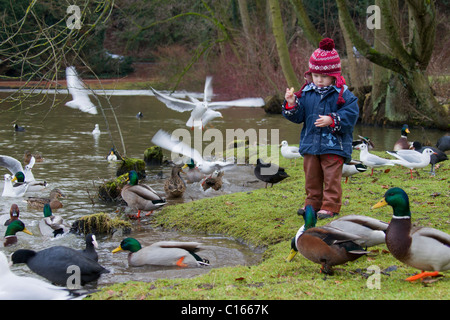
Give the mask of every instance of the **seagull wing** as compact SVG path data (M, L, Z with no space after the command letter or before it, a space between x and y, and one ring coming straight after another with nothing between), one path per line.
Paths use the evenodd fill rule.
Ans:
M204 101L207 102L211 101L212 95L213 97L212 81L212 77L208 76L206 79L205 83L204 94Z
M76 71L74 67L72 66L66 68L66 75L67 87L69 92L72 96L73 100L66 103L66 106L85 112L92 114L98 114L97 109L95 105L91 101L89 97L88 92L83 83L78 76Z
M22 172L24 171L22 166L20 162L16 159L12 157L4 155L0 155L0 166L7 168L12 174L13 175L14 175L18 172Z
M151 142L171 152L181 154L187 157L191 158L197 163L201 163L204 161L200 153L196 150L191 148L184 143L177 140L168 133L161 129L153 136Z
M152 91L157 99L162 102L170 109L180 112L188 111L192 110L195 106L196 105L192 102L175 98L157 91L155 89L151 88Z
M401 160L404 160L410 163L418 163L422 162L422 154L414 150L408 150L404 149L406 150L398 150L397 152L393 152L387 151L387 153ZM398 151L402 151L401 153ZM402 152L404 151L406 151L406 152Z
M244 99L240 99L228 101L222 101L212 102L208 103L208 107L212 109L217 109L231 107L233 106L238 107L260 107L265 105L264 99L260 98L242 98Z

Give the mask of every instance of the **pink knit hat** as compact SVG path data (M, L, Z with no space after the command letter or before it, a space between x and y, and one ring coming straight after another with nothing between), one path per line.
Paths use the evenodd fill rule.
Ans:
M336 81L335 83L336 87L341 89L339 95L337 105L346 103L342 96L343 94L343 87L346 83L345 80L341 74L341 64L339 55L335 49L335 45L333 40L329 38L323 38L319 44L319 48L314 51L309 60L309 69L304 75L306 82L299 91L295 93L298 98L300 98L302 93L303 88L309 83L312 82L312 78L311 73L323 74L330 76L335 77Z

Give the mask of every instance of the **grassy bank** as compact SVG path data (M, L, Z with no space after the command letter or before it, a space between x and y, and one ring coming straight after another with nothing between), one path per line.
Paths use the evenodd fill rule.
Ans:
M156 213L151 219L154 226L189 232L220 233L240 240L252 246L265 249L261 263L253 266L241 266L213 269L204 275L188 279L164 279L148 283L131 281L110 286L92 295L91 299L224 299L316 299L450 299L448 275L433 283L409 283L403 279L418 271L403 264L392 257L384 244L373 248L371 254L348 264L336 267L334 276L325 276L319 272L320 266L305 259L299 253L291 263L284 262L290 250L290 241L304 221L296 213L304 198L302 161L298 161L296 167L291 167L285 159L281 159L281 165L285 167L291 177L270 188L210 198L167 207ZM371 178L370 172L354 176L347 184L343 184L343 207L340 215L355 214L367 215L389 222L393 213L390 206L374 210L370 209L384 194L387 189L395 186L403 188L409 195L413 220L418 225L434 227L450 233L450 214L449 165L447 161L438 170L435 178L428 175L429 167L420 170L420 177L411 180L407 169L395 166L387 173L379 168ZM375 289L370 285L375 277L366 269L374 265L381 270L379 288ZM319 220L318 225L326 224L330 220ZM352 157L359 158L359 151L355 151ZM383 152L373 152L378 155L389 157Z

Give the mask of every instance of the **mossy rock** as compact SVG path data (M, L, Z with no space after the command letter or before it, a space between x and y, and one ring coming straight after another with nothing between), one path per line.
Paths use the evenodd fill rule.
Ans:
M106 202L119 202L122 200L121 195L121 193L123 186L127 184L128 173L126 173L114 179L105 182L100 186L98 191L99 199Z
M273 95L273 96L266 97L265 102L265 106L263 107L266 113L273 114L281 114L282 112L282 103L285 101L277 95Z
M147 165L161 165L163 162L163 152L161 147L157 146L154 146L147 148L144 153L144 160Z
M126 157L122 161L118 169L117 168L116 176L120 176L127 173L132 170L134 170L138 173L139 179L141 179L145 178L146 174L145 173L145 162L141 159L134 158L130 158Z
M84 216L78 219L73 223L71 228L71 232L78 233L87 234L89 233L110 235L119 230L122 230L123 233L129 233L131 230L131 223L127 221L122 220L117 217L112 218L105 212Z

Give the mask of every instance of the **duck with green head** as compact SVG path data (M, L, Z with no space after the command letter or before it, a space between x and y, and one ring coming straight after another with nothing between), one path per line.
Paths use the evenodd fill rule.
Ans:
M203 259L196 254L196 252L201 250L201 243L195 242L163 241L157 242L143 248L137 239L131 238L125 238L116 249L111 252L114 253L124 250L125 251L129 251L128 258L129 266L137 267L146 265L163 266L195 267L209 265L209 261Z
M306 205L304 216L305 223L298 231L296 235L291 242L291 251L286 260L290 262L299 251L304 257L313 262L321 265L321 272L326 274L333 275L332 267L336 265L340 265L350 261L353 261L368 253L361 247L353 241L360 237L335 228L316 227L317 217L312 206Z
M151 214L154 210L167 203L165 199L158 195L156 191L149 186L145 185L139 183L138 175L136 171L133 170L129 172L128 180L128 184L122 187L121 195L123 199L127 204L130 207L135 210L139 210L136 217L139 218L142 210L150 212L147 215Z
M4 187L2 195L4 197L23 197L26 192L28 188L28 183L24 182L25 176L22 172L17 172L13 177L9 174L5 174L4 177L5 182L4 183Z
M185 164L182 168L183 169L189 168L188 169L186 172L187 182L192 183L196 182L200 182L204 177L204 175L199 169L196 165L193 159L190 160L190 161Z
M410 266L422 271L422 272L404 280L413 281L426 277L439 275L439 271L450 270L450 235L442 231L433 228L425 227L413 227L411 221L411 215L409 199L405 191L400 188L396 187L390 189L385 193L384 198L371 208L378 208L389 204L393 209L393 215L386 233L386 243L387 247L393 256L398 260Z
M26 228L24 223L20 220L14 220L9 224L5 233L4 240L4 246L6 247L14 244L18 241L16 233L19 232L23 232L32 235L32 233L27 229Z
M46 203L43 208L44 217L39 223L39 227L42 235L46 236L55 237L63 234L67 231L67 227L64 225L64 221L62 217L58 215L54 215L51 208L50 204Z
M401 136L395 143L393 149L395 151L406 149L408 149L410 148L410 144L408 141L407 136L409 132L410 134L409 126L406 124L404 124L401 129Z

